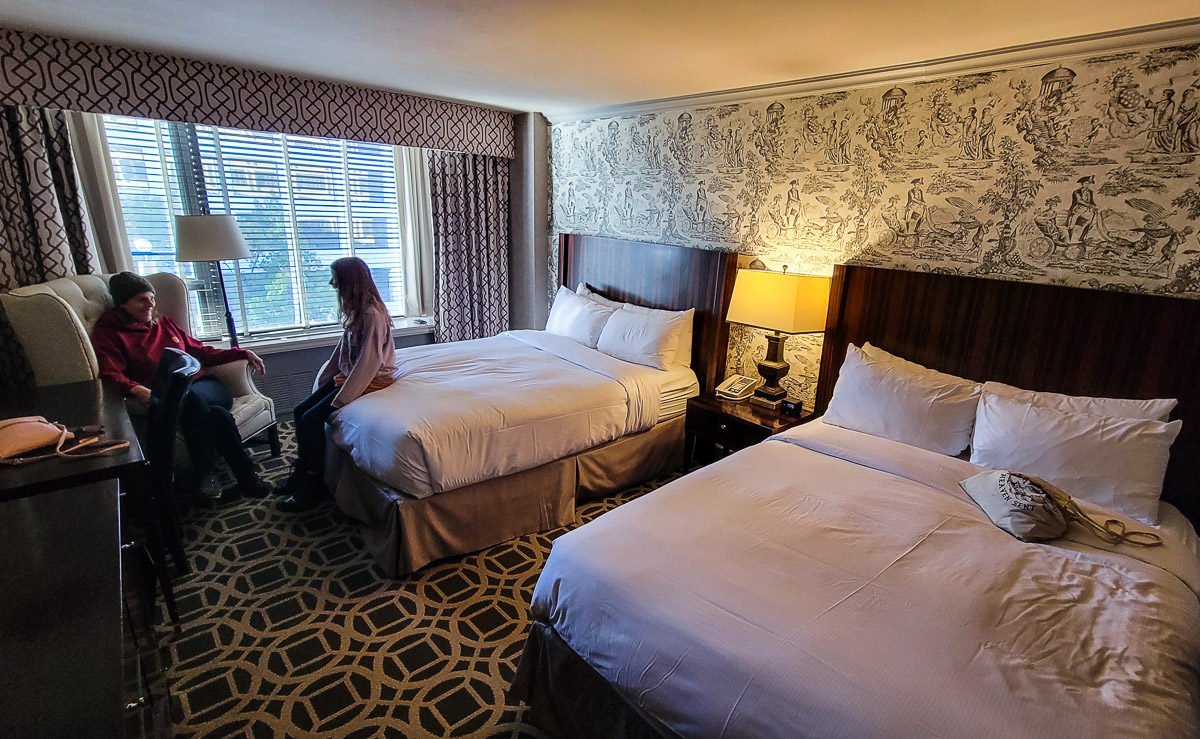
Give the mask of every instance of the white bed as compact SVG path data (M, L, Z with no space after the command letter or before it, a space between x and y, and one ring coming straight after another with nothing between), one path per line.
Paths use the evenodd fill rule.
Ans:
M526 470L646 429L683 413L688 398L698 394L699 386L693 370L678 365L663 370L622 361L565 337L541 331L510 331L490 338L397 350L397 380L389 387L366 396L340 410L330 422L329 438L350 456L356 466L380 482L418 499Z
M576 503L600 497L678 469L684 458L684 414L688 398L715 387L722 375L729 340L724 319L738 259L731 253L563 234L559 256L560 284L545 331L513 331L485 339L399 350L396 383L346 406L331 419L325 478L341 511L359 524L365 546L386 575L397 578L444 557L468 553L519 536L574 524Z
M1159 530L1166 545L1153 549L1106 545L1077 529L1053 543L1024 544L994 526L957 484L981 469L965 461L818 422L807 424L665 486L557 539L534 594L531 611L597 672L645 722L665 735L740 737L1195 736L1198 726L1200 643L1200 543L1185 518L1165 503Z

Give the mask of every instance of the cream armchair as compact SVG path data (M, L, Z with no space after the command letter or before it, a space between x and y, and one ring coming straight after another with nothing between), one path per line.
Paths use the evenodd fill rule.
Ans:
M97 319L113 305L107 288L110 275L86 275L58 279L0 294L0 300L16 335L28 356L38 387L98 379L99 367L89 336ZM229 388L234 398L232 413L244 441L266 432L274 457L281 452L273 400L254 387L246 360L206 368L205 372L219 379ZM159 273L146 277L155 286L157 314L167 316L191 332L186 288L181 278L169 273Z

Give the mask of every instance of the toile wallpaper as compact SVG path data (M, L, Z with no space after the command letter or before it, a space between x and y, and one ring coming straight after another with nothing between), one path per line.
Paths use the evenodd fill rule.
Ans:
M1045 64L813 95L555 124L552 129L553 232L589 234L706 248L735 248L772 268L826 275L840 262L1200 298L1200 47L1199 43L1140 51L1124 51ZM796 336L787 340L788 390L812 406L820 354L820 336ZM751 375L765 351L764 333L733 326L727 371Z

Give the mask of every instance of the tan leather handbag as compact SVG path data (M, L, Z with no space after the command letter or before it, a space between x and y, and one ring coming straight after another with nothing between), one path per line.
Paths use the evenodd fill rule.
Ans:
M128 442L110 442L104 445L98 445L101 437L97 436L75 440L75 435L62 424L50 422L38 415L0 420L0 464L17 465L55 457L68 458L90 457L113 452L128 448ZM32 451L52 447L52 451L29 455ZM77 451L86 447L85 451ZM74 439L74 444L68 445Z

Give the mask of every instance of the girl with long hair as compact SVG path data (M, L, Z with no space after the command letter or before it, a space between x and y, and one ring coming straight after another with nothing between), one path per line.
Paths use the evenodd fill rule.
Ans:
M367 393L384 388L393 382L396 369L391 319L365 262L357 257L345 257L332 262L330 285L337 291L340 314L344 331L330 359L322 368L315 392L297 406L293 412L298 453L293 470L287 481L277 488L277 493L288 496L278 504L281 511L302 511L314 507L327 492L323 481L325 452L325 422L333 412Z

